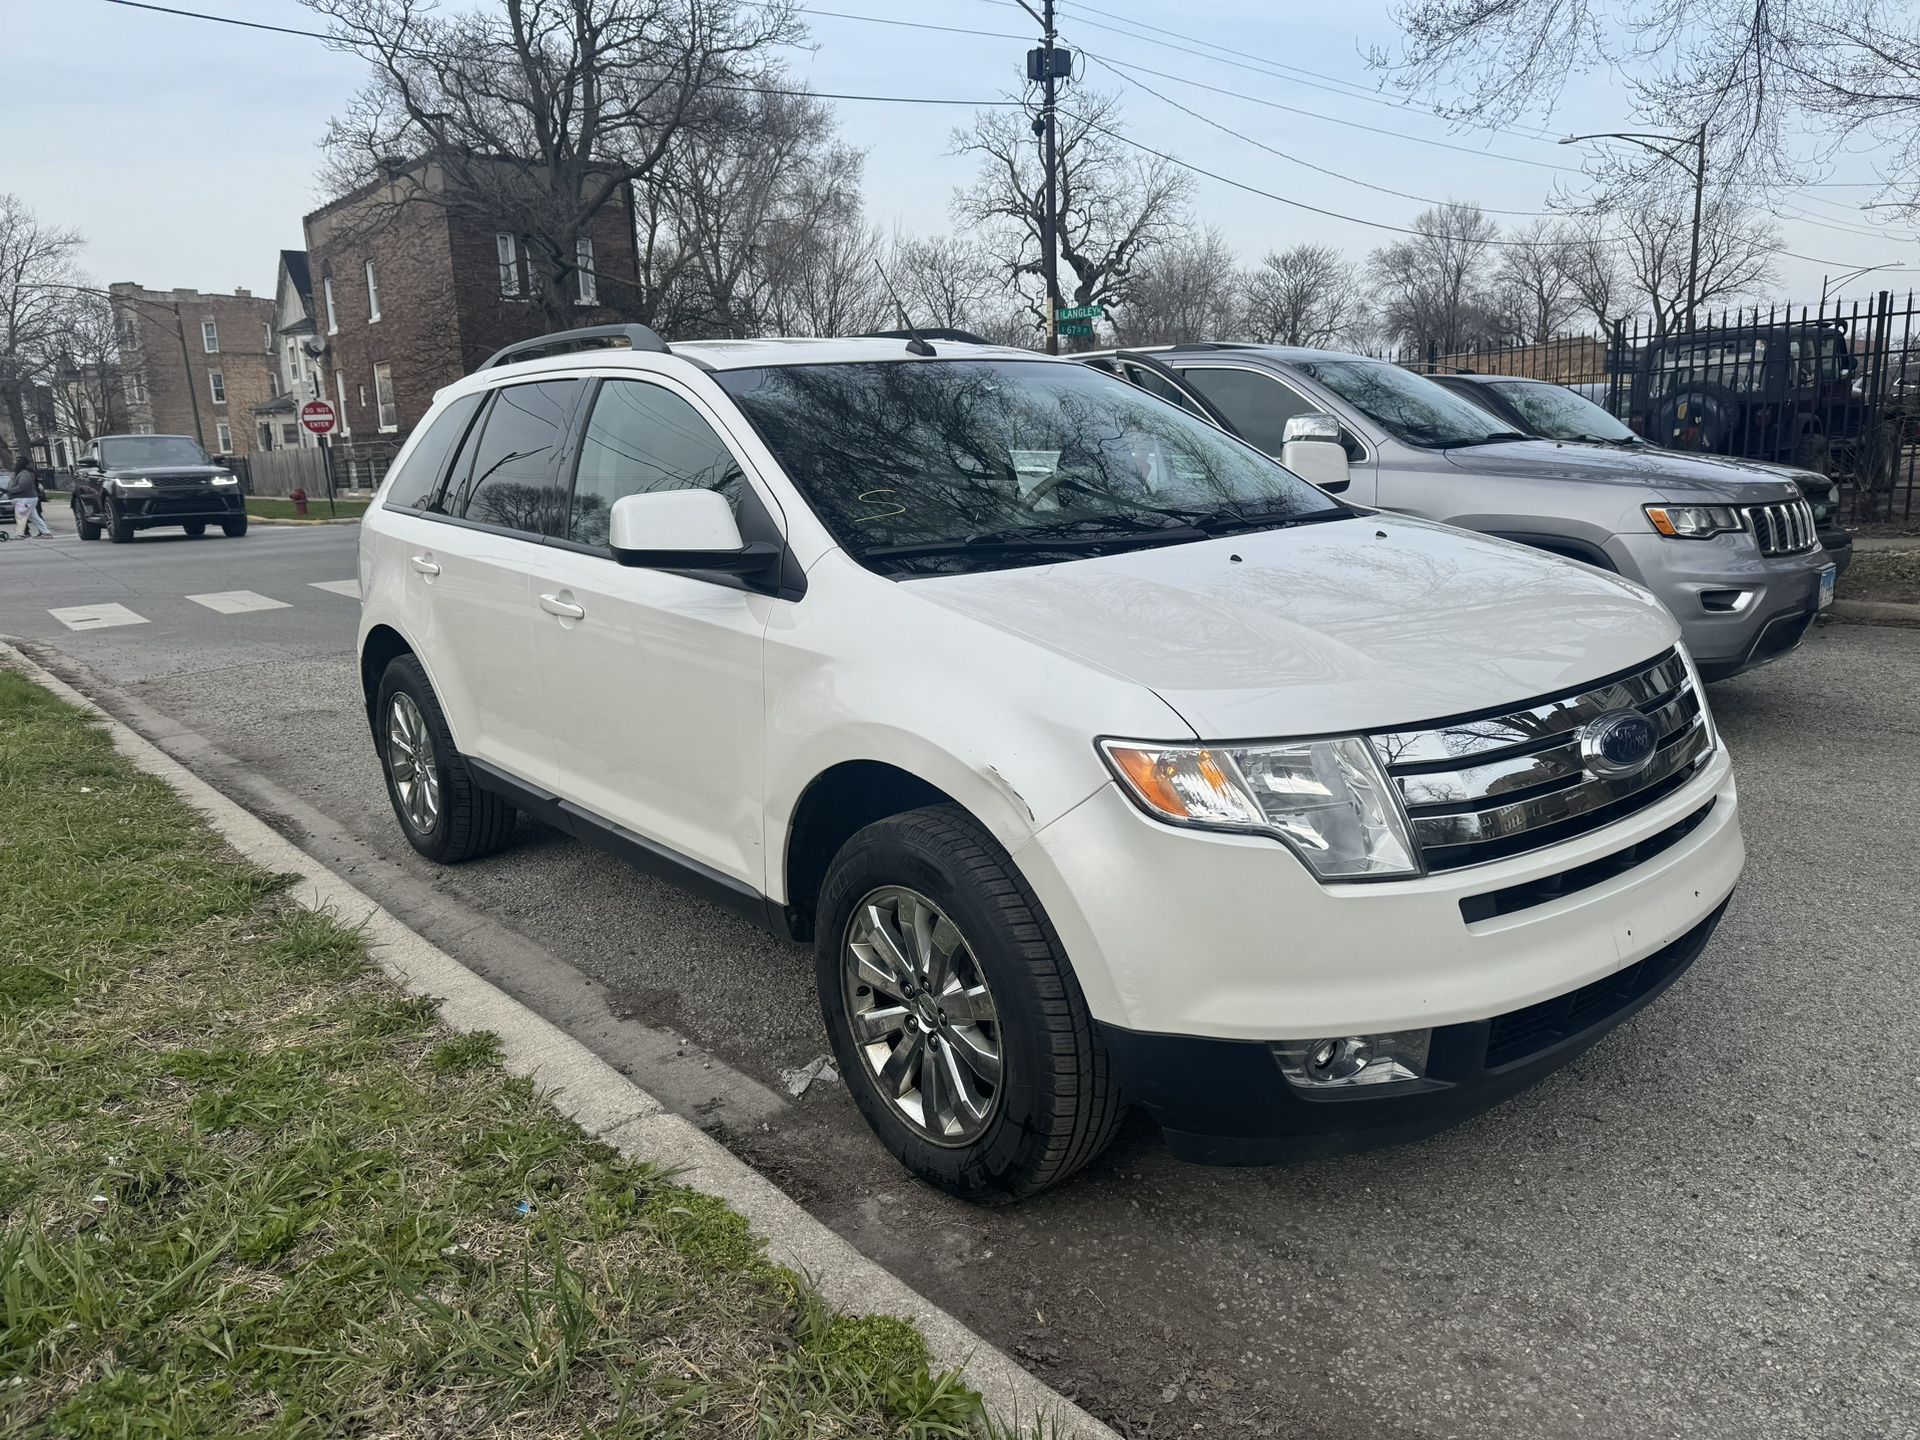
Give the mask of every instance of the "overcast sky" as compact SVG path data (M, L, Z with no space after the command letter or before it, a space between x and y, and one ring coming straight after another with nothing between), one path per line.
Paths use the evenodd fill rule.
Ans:
M364 80L361 64L312 40L83 0L0 0L10 82L0 132L0 189L16 192L46 220L77 227L89 238L85 264L98 280L271 293L277 250L302 246L301 215L323 201L312 183L325 122ZM1062 0L1062 41L1112 59L1259 97L1267 106L1136 72L1135 80L1254 139L1337 173L1321 175L1190 117L1089 59L1084 83L1123 92L1128 130L1138 140L1247 185L1360 219L1404 226L1421 205L1352 183L1356 179L1411 195L1476 201L1492 210L1538 211L1577 151L1531 135L1461 131L1418 109L1339 88L1377 89L1363 59L1367 46L1395 40L1384 0L1329 6L1247 0L1087 0L1090 10ZM809 48L791 53L792 71L820 91L987 99L1016 88L1031 24L1008 0L816 0ZM970 167L946 152L968 109L839 101L842 136L867 152L867 203L874 222L926 235L949 229L948 200ZM1920 245L1855 208L1874 191L1829 187L1788 197L1778 216L1787 249L1815 259L1779 261L1791 298L1816 300L1824 275L1892 260L1907 270L1851 283L1847 294L1920 283ZM1195 214L1220 228L1244 258L1306 239L1334 244L1358 257L1393 235L1201 179ZM1606 78L1589 78L1572 89L1553 132L1632 128L1623 97ZM299 28L311 18L295 0L164 0L177 7ZM998 32L1004 37L935 32L820 15L820 9ZM1842 158L1831 181L1872 181L1871 152ZM1127 17L1180 32L1148 39L1116 33L1107 17ZM1230 47L1241 63L1203 53L1206 42ZM1262 60L1315 73L1257 73Z

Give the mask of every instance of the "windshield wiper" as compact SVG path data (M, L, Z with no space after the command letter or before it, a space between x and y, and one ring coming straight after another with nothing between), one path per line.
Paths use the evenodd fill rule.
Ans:
M1481 436L1462 439L1445 448L1463 448L1491 443L1498 443L1512 441L1521 441L1537 438L1518 431L1505 430L1490 432Z
M870 547L854 552L861 560L968 554L1009 554L1120 549L1161 544L1189 542L1209 538L1207 532L1195 526L1177 524L1146 529L1096 534L1066 534L1049 537L1029 530L1013 529L983 533L955 540L917 542Z
M1306 512L1246 510L1235 507L1222 507L1212 511L1189 514L1183 517L1190 524L1211 534L1226 533L1234 529L1290 528L1300 525L1321 523L1350 517L1354 512L1344 505Z

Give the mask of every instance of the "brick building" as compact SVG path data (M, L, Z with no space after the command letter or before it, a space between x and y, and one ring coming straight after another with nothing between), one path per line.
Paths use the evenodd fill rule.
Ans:
M417 161L310 214L304 220L314 323L326 349L319 362L326 375L326 396L338 409L337 468L345 485L367 485L377 480L438 389L470 372L501 346L547 331L541 307L530 302L540 277L529 265L525 238L437 198L445 181L435 165ZM638 274L629 192L624 186L596 216L578 250L578 272L569 279L572 312L578 325L613 323L621 318L616 307Z
M192 434L212 454L248 456L258 447L252 411L275 395L278 382L273 360L273 302L242 288L229 294L204 294L191 288L157 292L127 281L108 286L119 332L128 424L135 433Z

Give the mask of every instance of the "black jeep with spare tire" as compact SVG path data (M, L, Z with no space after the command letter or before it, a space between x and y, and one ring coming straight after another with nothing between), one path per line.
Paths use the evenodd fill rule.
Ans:
M244 536L249 526L244 497L234 471L213 461L194 438L180 435L133 434L99 437L75 463L71 502L75 525L81 541L95 541L105 532L114 543L129 543L136 530L160 526L181 526L189 536L201 536L211 523L230 537Z

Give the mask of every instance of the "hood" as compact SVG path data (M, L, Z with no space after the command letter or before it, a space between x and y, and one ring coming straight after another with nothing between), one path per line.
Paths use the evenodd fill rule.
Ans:
M1587 443L1526 440L1454 448L1442 452L1450 463L1464 471L1498 477L1533 478L1629 486L1649 492L1656 498L1677 503L1763 504L1795 498L1793 486L1780 477L1763 473L1722 457L1697 455L1651 447L1603 447Z
M1054 565L910 581L915 594L1069 658L1152 689L1206 739L1226 740L1400 727L1566 691L1648 660L1677 639L1675 623L1648 593L1587 566L1424 521L1362 514L1349 520L1216 539Z

